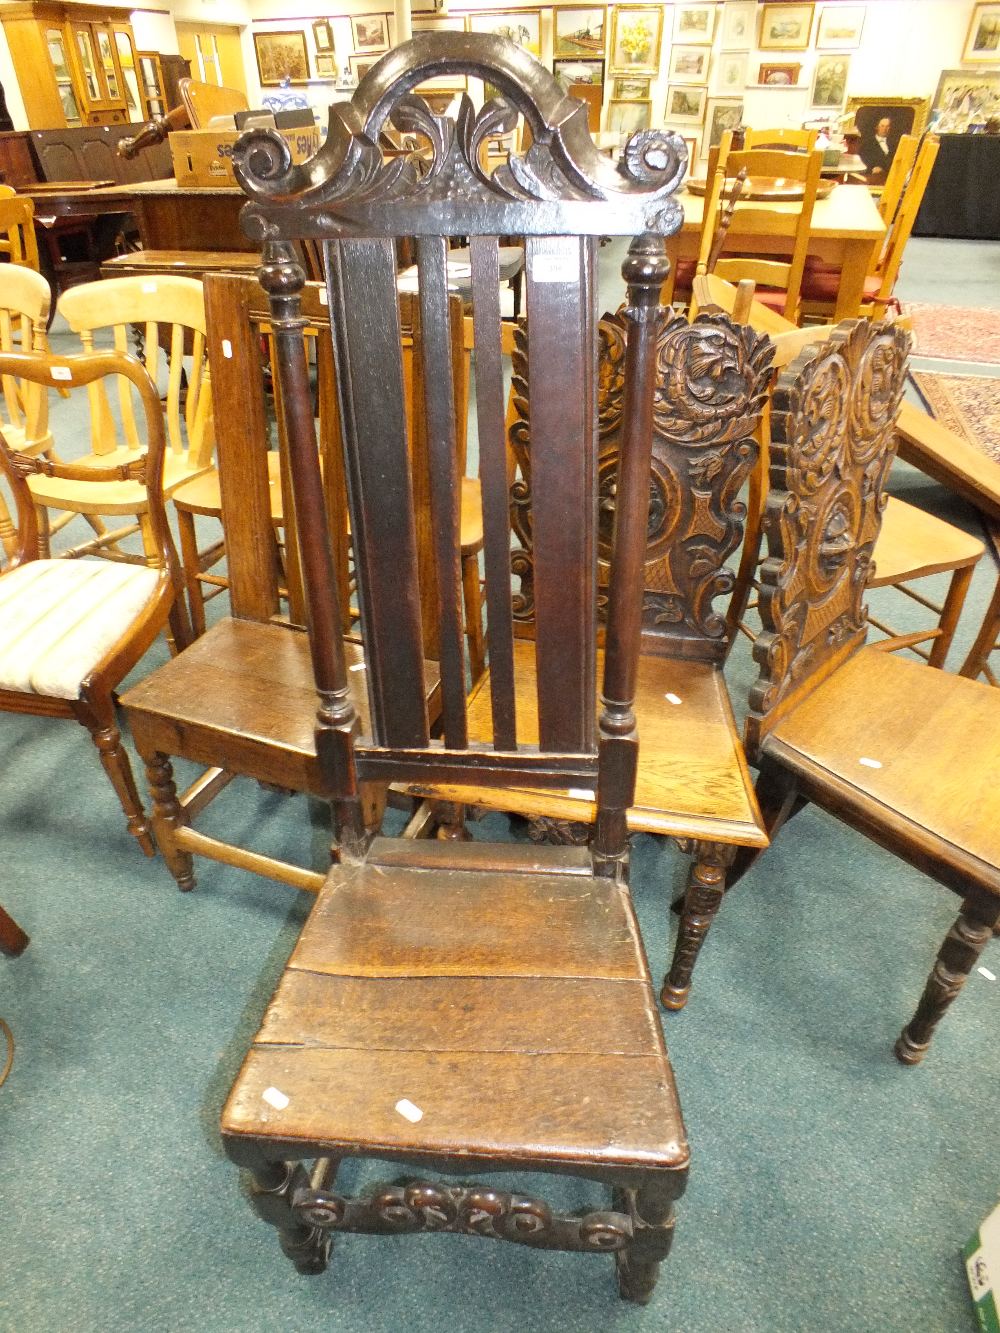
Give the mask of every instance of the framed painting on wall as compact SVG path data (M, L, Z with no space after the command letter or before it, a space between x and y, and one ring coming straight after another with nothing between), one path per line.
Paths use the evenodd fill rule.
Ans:
M314 60L315 74L318 79L335 79L338 74L335 52L318 52Z
M431 31L438 32L443 31L464 32L466 28L464 16L442 16L438 15L428 16L418 14L413 16L411 23L411 31L414 33Z
M762 9L758 47L762 50L804 50L808 49L814 9L814 4L764 3Z
M323 19L312 22L312 30L317 53L334 53L334 42L332 28L328 19Z
M840 109L844 106L850 62L850 57L844 53L817 57L812 85L811 106L816 109Z
M979 124L1000 114L1000 73L963 70L943 70L931 105L935 116L935 128L944 132L963 132L972 124Z
M884 182L902 134L920 135L926 123L929 103L927 98L909 99L873 96L848 98L847 111L852 114L860 140L857 153L865 163L868 184L878 184Z
M716 13L716 4L697 4L681 3L676 5L674 17L673 42L682 44L711 46L714 36Z
M962 62L975 63L1000 63L1000 3L977 3L974 8L962 57Z
M797 85L802 64L796 63L788 63L769 62L760 64L758 78L758 85L772 87L793 87Z
M724 8L722 17L721 50L749 50L753 43L755 34L757 11L757 0L728 0Z
M707 106L706 127L709 147L717 147L721 141L722 135L729 130L734 130L741 125L743 113L743 100L709 98Z
M605 78L605 63L603 59L577 59L567 58L553 60L553 73L562 81L570 85L583 83L592 86L602 86Z
M354 54L349 57L349 67L352 75L359 83L373 66L377 63L381 56L361 56Z
M673 46L671 50L668 77L671 82L688 83L707 83L711 51L706 47L697 47Z
M612 69L618 71L656 74L659 69L664 9L659 5L635 6L631 4L614 7L612 25L611 55Z
M859 48L866 10L866 5L825 5L820 12L815 44L817 49L830 50L847 50Z
M352 33L355 52L362 55L387 50L389 45L388 15L383 13L351 17Z
M618 76L613 79L612 98L616 100L627 101L636 101L649 100L651 80L650 76Z
M651 101L622 101L611 99L608 104L607 123L607 131L616 133L623 139L638 131L651 128Z
M713 78L713 91L721 95L741 95L746 85L749 56L749 52L721 53L715 62Z
M292 83L306 83L310 74L305 32L298 30L257 32L253 33L254 46L261 86L279 86L284 78L289 78Z
M553 59L569 57L603 57L605 53L606 37L606 9L602 7L554 6L553 11Z
M704 117L707 95L707 88L699 86L679 85L670 85L667 92L665 118L680 123L701 124Z
M468 18L470 32L485 33L506 37L538 58L541 50L540 23L540 9L526 9L522 10L482 12L470 14Z

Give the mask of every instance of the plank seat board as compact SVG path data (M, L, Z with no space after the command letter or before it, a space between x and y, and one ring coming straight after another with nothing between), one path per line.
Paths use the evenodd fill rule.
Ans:
M369 1051L468 1051L639 1056L656 1055L661 1041L657 1022L642 981L577 978L462 977L453 976L377 978L334 976L289 968L282 978L256 1039L257 1045L281 1045ZM594 1024L594 1014L606 1014L610 1020Z
M817 771L828 772L862 797L880 802L900 817L894 824L896 834L918 846L973 859L982 878L997 893L1000 888L1000 696L982 686L869 647L855 654L777 724L764 741L765 751L779 747L783 762L794 766L798 755ZM880 768L860 763L862 758L876 761Z
M520 976L625 979L645 976L645 965L626 891L610 879L579 876L409 869L397 866L364 865L333 868L289 961L289 968L347 976Z
M889 496L875 550L875 574L869 586L876 587L892 584L904 577L908 579L954 569L962 562L970 565L975 564L984 552L984 544L976 538L922 510L894 497Z
M712 836L721 841L763 846L768 844L721 669L710 662L641 655L635 701L641 747L634 802L628 814L629 830L661 833L671 836ZM519 639L514 644L517 739L521 745L537 744L537 697L533 686L534 662L531 642ZM503 792L503 809L532 814L531 801L540 802L537 812L588 822L595 817L596 801L564 792L529 793L526 788L524 807L517 802L518 792ZM470 696L468 712L470 739L485 743L492 739L488 671ZM448 797L457 800L460 789L448 789ZM676 705L666 698L669 693L681 701ZM598 671L602 669L603 653L598 653ZM489 801L489 793L475 799Z
M689 1154L672 1073L664 1054L631 1057L594 1054L369 1051L253 1046L222 1114L222 1134L227 1137L267 1138L276 1150L291 1157L299 1144L336 1154L360 1149L366 1157L403 1154L408 1158L448 1159L449 1169L502 1169L505 1160L537 1168L560 1163L600 1169L618 1165L656 1167L684 1172ZM395 1108L405 1098L422 1111L422 1117L414 1124ZM261 1094L273 1087L290 1100L283 1110L276 1110ZM592 1015L596 1026L607 1021L605 1013Z

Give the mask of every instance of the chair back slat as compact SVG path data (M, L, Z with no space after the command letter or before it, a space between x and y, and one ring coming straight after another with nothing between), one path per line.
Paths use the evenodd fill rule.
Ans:
M920 141L917 135L905 134L900 137L878 201L879 213L888 226L892 222L914 163Z
M532 518L539 741L542 750L589 751L595 744L596 662L596 414L597 408L594 246L588 237L531 238L526 245L528 346L529 382L547 387L532 397L531 438L545 447L533 449Z
M508 467L505 436L501 317L499 294L499 247L496 237L472 237L470 250L476 359L475 380L484 530L484 559L489 646L491 702L494 748L513 752L517 748L510 562L510 527L507 509Z
M421 349L424 365L431 372L423 375L423 396L430 488L430 512L432 521L439 614L442 715L445 744L450 748L464 749L468 739L465 698L464 640L460 551L460 520L461 488L457 468L454 382L452 374L446 243L443 237L421 237L417 243Z
M376 743L392 746L426 746L428 725L423 675L422 631L417 572L417 547L411 498L411 482L394 245L383 239L342 241L332 248L329 265L330 302L334 317L334 345L340 391L358 592L370 685L372 726Z

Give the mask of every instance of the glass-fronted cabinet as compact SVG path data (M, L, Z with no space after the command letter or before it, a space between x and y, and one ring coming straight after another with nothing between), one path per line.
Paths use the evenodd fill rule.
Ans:
M73 83L71 68L66 49L65 35L62 28L47 28L45 34L46 44L53 69L59 98L67 126L79 126L82 122L80 109Z
M165 115L167 110L162 69L157 52L137 52L137 59L140 91L145 107L144 119L148 120Z
M89 22L70 22L68 26L72 34L74 54L77 60L84 103L83 112L85 122L89 124L106 124L123 123L129 118L123 86L124 82L112 30L109 23Z

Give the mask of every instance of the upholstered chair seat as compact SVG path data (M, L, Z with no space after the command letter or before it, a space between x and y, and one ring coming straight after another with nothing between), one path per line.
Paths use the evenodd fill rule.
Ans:
M79 699L83 682L112 646L132 627L143 607L154 598L160 575L159 569L97 560L36 560L8 571L0 581L0 689L70 700Z

